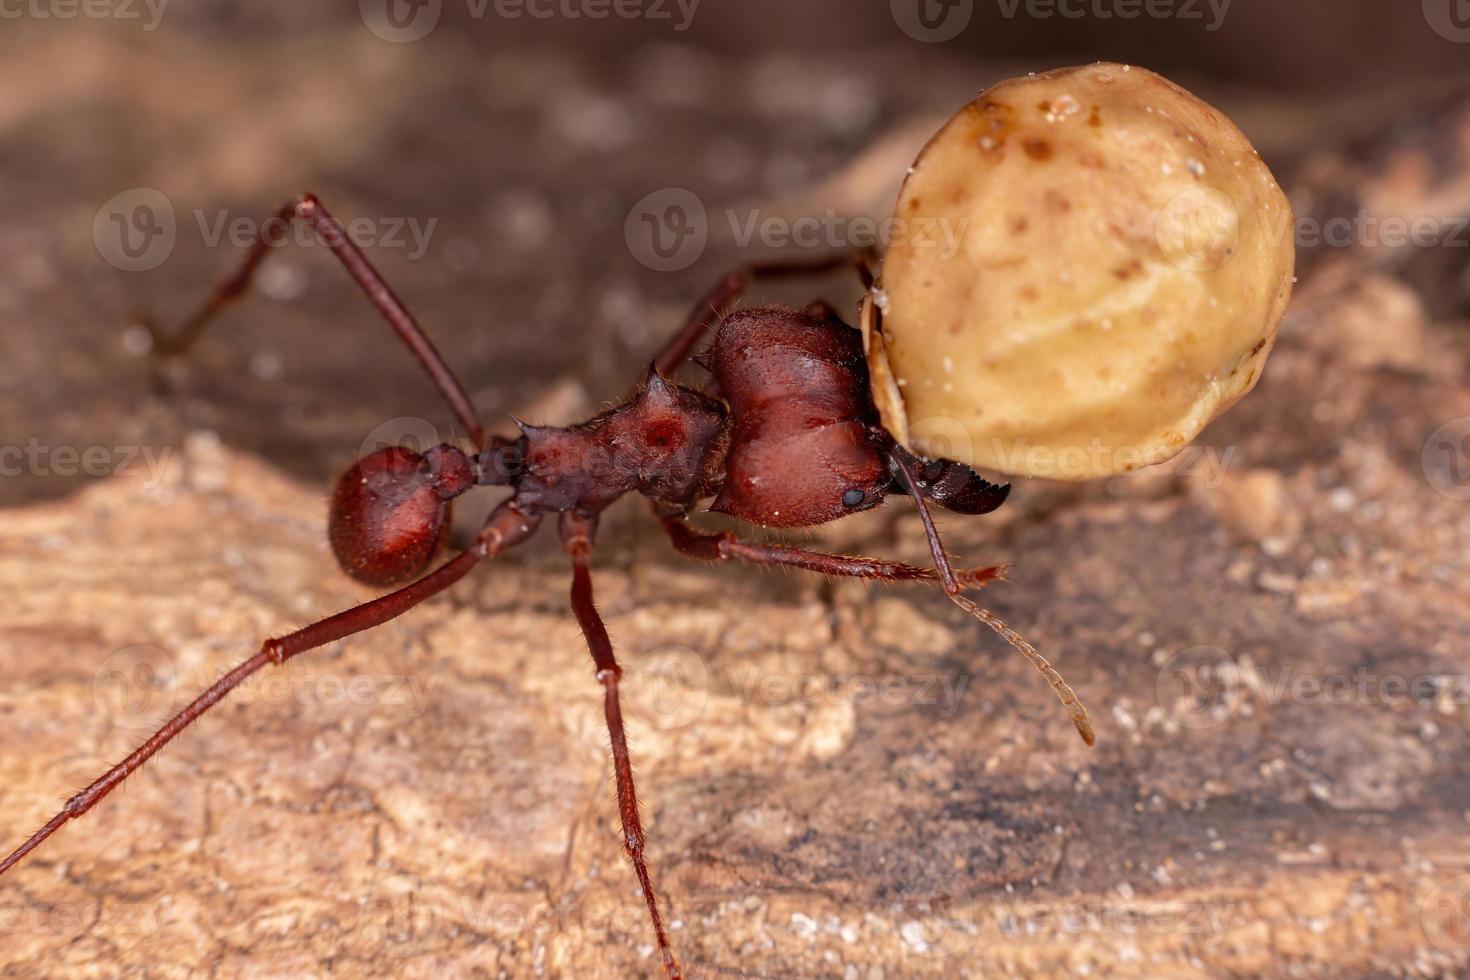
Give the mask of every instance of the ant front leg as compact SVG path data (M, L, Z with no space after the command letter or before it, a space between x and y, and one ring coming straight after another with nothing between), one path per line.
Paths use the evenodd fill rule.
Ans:
M561 515L560 530L563 546L573 560L571 604L594 661L597 679L604 687L604 711L610 738L624 846L633 864L651 920L666 973L670 980L680 980L682 974L665 931L645 856L645 840L622 716L618 687L621 673L606 626L595 606L589 564L597 518L568 512Z
M935 569L900 562L862 557L835 555L801 549L743 541L730 532L710 533L697 530L679 516L662 516L661 521L675 549L687 557L707 561L740 560L759 565L783 565L834 577L846 577L890 582L905 581L936 581L942 577ZM960 589L981 587L991 581L1004 578L1005 565L980 568L952 570Z
M309 222L388 323L417 358L477 447L484 448L484 429L463 386L441 356L415 318L333 216L313 194L307 193L283 206L272 219L264 223L238 271L217 287L206 302L172 335L167 335L148 317L142 321L152 337L155 351L167 357L186 353L220 312L235 302L248 289L265 257L280 241L274 232L284 232L285 226L297 218Z
M729 306L743 294L753 280L771 280L823 274L848 266L855 266L865 285L872 282L870 268L875 255L869 247L849 253L839 253L812 260L788 260L743 266L727 274L698 302L685 323L654 361L659 372L667 376L687 359L701 336L726 313Z

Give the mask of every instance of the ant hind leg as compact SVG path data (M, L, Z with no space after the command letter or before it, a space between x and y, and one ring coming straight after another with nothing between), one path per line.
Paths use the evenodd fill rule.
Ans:
M665 516L660 519L676 550L687 557L707 561L741 560L752 564L787 566L834 577L847 577L888 582L909 581L938 581L941 575L934 569L890 560L829 554L784 546L743 541L731 532L709 533L696 529L681 517ZM960 589L982 587L991 581L1004 579L1005 565L953 570Z
M84 789L69 798L58 813L0 862L1 876L65 824L84 815L168 743L251 675L272 664L280 666L290 658L390 621L458 582L480 561L495 556L526 539L539 524L539 517L527 515L508 501L493 511L475 544L421 578L401 588L280 637L265 640L258 652L225 674L127 756Z
M417 358L477 447L484 448L484 430L466 390L407 307L314 194L306 193L285 205L269 220L263 223L256 239L236 272L218 285L206 301L175 331L167 334L149 317L138 318L152 336L154 352L167 358L183 354L196 343L210 323L248 290L262 262L273 247L280 244L286 226L297 218L310 223L387 322Z

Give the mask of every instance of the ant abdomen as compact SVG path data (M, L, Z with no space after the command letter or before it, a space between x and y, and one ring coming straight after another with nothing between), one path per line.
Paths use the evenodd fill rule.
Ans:
M452 499L473 485L473 470L465 454L453 446L441 445L421 454L399 447L384 448L363 457L340 478L330 501L329 540L341 568L358 581L375 586L389 586L418 576L427 566L448 532Z

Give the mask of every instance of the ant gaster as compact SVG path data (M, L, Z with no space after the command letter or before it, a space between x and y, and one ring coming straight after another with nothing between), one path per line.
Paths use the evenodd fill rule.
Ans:
M446 443L420 454L393 446L363 456L340 480L330 501L330 541L344 571L366 584L398 589L276 639L219 679L128 756L83 790L0 864L2 874L68 821L87 812L168 742L249 676L269 665L389 621L454 584L479 563L523 542L553 513L572 566L571 605L588 644L604 697L624 844L636 873L668 977L682 976L661 918L650 874L619 699L620 666L593 598L590 563L599 514L630 491L647 497L676 550L693 559L790 566L827 575L883 580L938 580L951 600L1004 636L1047 676L1088 745L1094 740L1087 713L1061 677L1019 635L961 594L1001 575L1001 568L953 569L936 533L928 502L965 514L984 514L1002 505L1010 487L991 484L958 462L920 459L901 447L881 426L869 390L860 334L821 302L797 311L768 306L725 313L752 279L822 272L853 261L849 258L749 267L727 276L703 299L627 401L583 423L561 428L519 424L519 437L487 437L466 392L411 314L314 195L287 204L263 230L241 266L173 336L148 323L159 353L177 354L191 346L214 316L244 293L287 221L309 222L429 373L473 443L471 453ZM908 493L919 509L935 568L744 541L730 532L706 533L685 520L700 502L741 521L775 528L812 527L876 506L890 493ZM471 546L423 575L447 535L452 500L479 485L509 486L512 495L494 509ZM694 359L711 375L702 392L667 381L713 326L717 328L711 348ZM860 256L859 271L870 288L873 280Z

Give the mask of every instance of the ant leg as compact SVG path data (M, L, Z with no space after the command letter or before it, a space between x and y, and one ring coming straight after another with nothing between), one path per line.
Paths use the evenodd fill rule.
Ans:
M892 582L920 580L935 581L941 578L935 569L881 559L835 555L782 546L768 545L743 541L728 531L715 534L698 530L679 517L666 516L660 519L676 550L690 558L708 561L742 560L753 564L789 566L826 575ZM981 587L993 580L1004 579L1005 566L953 570L960 589Z
M1058 671L1026 640L1011 627L961 594L962 588L957 571L951 567L925 498L918 490L919 483L904 453L895 451L890 454L890 459L902 475L917 506L934 562L945 592L954 603L1000 635L1044 676L1073 720L1074 725L1086 745L1092 746L1096 740L1088 712Z
M528 537L536 529L540 516L528 515L508 501L493 511L475 545L408 586L307 626L285 636L266 640L258 652L228 672L152 735L141 746L83 790L70 798L56 815L0 863L1 875L66 823L85 814L171 740L252 674L269 664L280 665L292 657L390 621L459 581L479 561L496 555Z
M165 335L150 318L142 318L153 339L155 350L166 357L184 353L199 339L207 325L223 310L234 303L249 288L259 267L271 248L280 243L277 234L296 218L308 221L334 253L371 302L417 358L477 447L484 448L484 431L472 403L461 384L409 310L314 194L307 193L283 206L274 217L264 223L238 271L219 285L204 304L172 335Z
M654 361L660 374L669 374L686 359L705 332L727 311L727 307L743 294L752 280L778 279L821 274L854 264L866 283L871 283L871 274L867 270L873 254L871 249L865 248L849 253L839 253L808 261L789 260L743 266L727 274L698 302L686 322Z
M618 689L621 673L606 626L595 606L589 564L596 519L568 512L561 516L560 531L564 547L573 561L572 606L594 661L597 680L605 687L604 710L610 738L624 846L633 864L652 923L667 977L673 980L681 978L680 968L666 935L645 857L645 840L622 717Z
M946 594L954 603L1001 635L1043 674L1061 700L1086 744L1094 744L1094 732L1086 709L1058 672L1016 631L960 593L966 590L1003 576L1004 566L980 569L955 569L949 564L923 500L916 496L936 564L936 570L876 559L846 557L782 547L745 543L729 532L714 534L697 531L678 516L661 516L661 520L675 548L690 558L712 561L739 559L756 564L780 564L828 575L887 581L917 580L940 581Z

